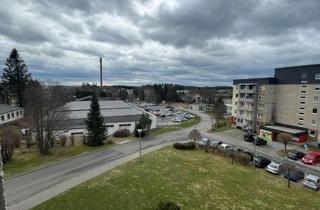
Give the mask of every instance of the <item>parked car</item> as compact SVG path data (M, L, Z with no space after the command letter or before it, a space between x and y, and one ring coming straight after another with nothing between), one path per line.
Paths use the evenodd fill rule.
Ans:
M170 113L171 112L175 112L175 109L173 108L169 108Z
M219 145L220 150L225 151L233 149L232 148L230 145L223 143Z
M279 175L281 172L282 174L283 169L283 165L280 163L275 162L271 162L266 168L266 172L267 171L271 173Z
M289 152L288 152L287 156L289 159L296 160L302 159L305 155L305 153L294 150L293 150Z
M304 186L310 188L314 190L319 190L320 188L320 177L313 175L309 174L311 175L307 175L304 179L303 182L302 182Z
M316 152L311 152L307 154L302 158L302 162L309 165L314 165L320 162L320 153Z
M300 180L304 179L305 175L302 171L296 169L293 169L289 170L289 175L287 171L285 172L284 177L288 179L288 176L290 180L296 182L300 181Z
M253 143L258 146L266 145L267 143L267 141L262 139L263 138L255 137L255 141L254 139Z
M271 162L270 160L262 156L255 156L254 161L255 166L260 168L264 168L270 164Z
M177 118L175 118L171 121L179 123L180 121L181 123L181 119Z
M207 138L203 138L197 143L199 147L203 147L207 145L208 143L210 146L210 140Z
M212 147L216 147L222 144L222 141L217 140L213 140L212 142L211 140L210 146Z
M171 117L175 115L172 113L168 113L167 112L166 117Z
M188 121L188 119L184 117L180 118L181 121Z
M244 136L244 140L247 142L253 142L254 140L255 135L254 134L246 133Z

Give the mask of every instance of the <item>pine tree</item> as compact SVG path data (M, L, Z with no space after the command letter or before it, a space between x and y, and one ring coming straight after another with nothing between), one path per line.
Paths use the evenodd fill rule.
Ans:
M6 61L5 66L2 77L3 83L7 89L8 94L12 97L16 97L18 100L18 105L22 107L23 107L23 95L25 90L28 83L31 79L31 75L32 74L28 73L27 67L23 60L20 56L17 50L14 48L9 56Z
M91 103L89 113L88 113L86 122L88 133L88 144L91 146L97 146L102 145L107 133L107 128L104 122L103 116L101 115L99 103L97 98L94 94L91 101Z

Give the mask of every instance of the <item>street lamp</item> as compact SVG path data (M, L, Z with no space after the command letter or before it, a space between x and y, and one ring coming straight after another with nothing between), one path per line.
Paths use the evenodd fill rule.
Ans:
M143 130L144 129L137 129L137 131L139 134L139 145L140 157L141 159L141 134Z

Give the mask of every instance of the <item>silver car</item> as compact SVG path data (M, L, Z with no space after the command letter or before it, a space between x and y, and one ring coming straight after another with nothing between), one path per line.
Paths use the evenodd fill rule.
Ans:
M320 188L320 178L317 176L313 175L309 174L311 175L306 176L303 181L303 185L306 187L310 188L314 190L319 190Z
M279 175L283 170L283 165L280 163L275 162L271 162L266 168L266 172L267 171L271 173Z

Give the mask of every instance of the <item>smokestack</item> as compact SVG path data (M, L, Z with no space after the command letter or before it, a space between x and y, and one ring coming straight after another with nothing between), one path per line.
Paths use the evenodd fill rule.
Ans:
M102 57L100 57L100 84L101 88L103 85L102 72Z

